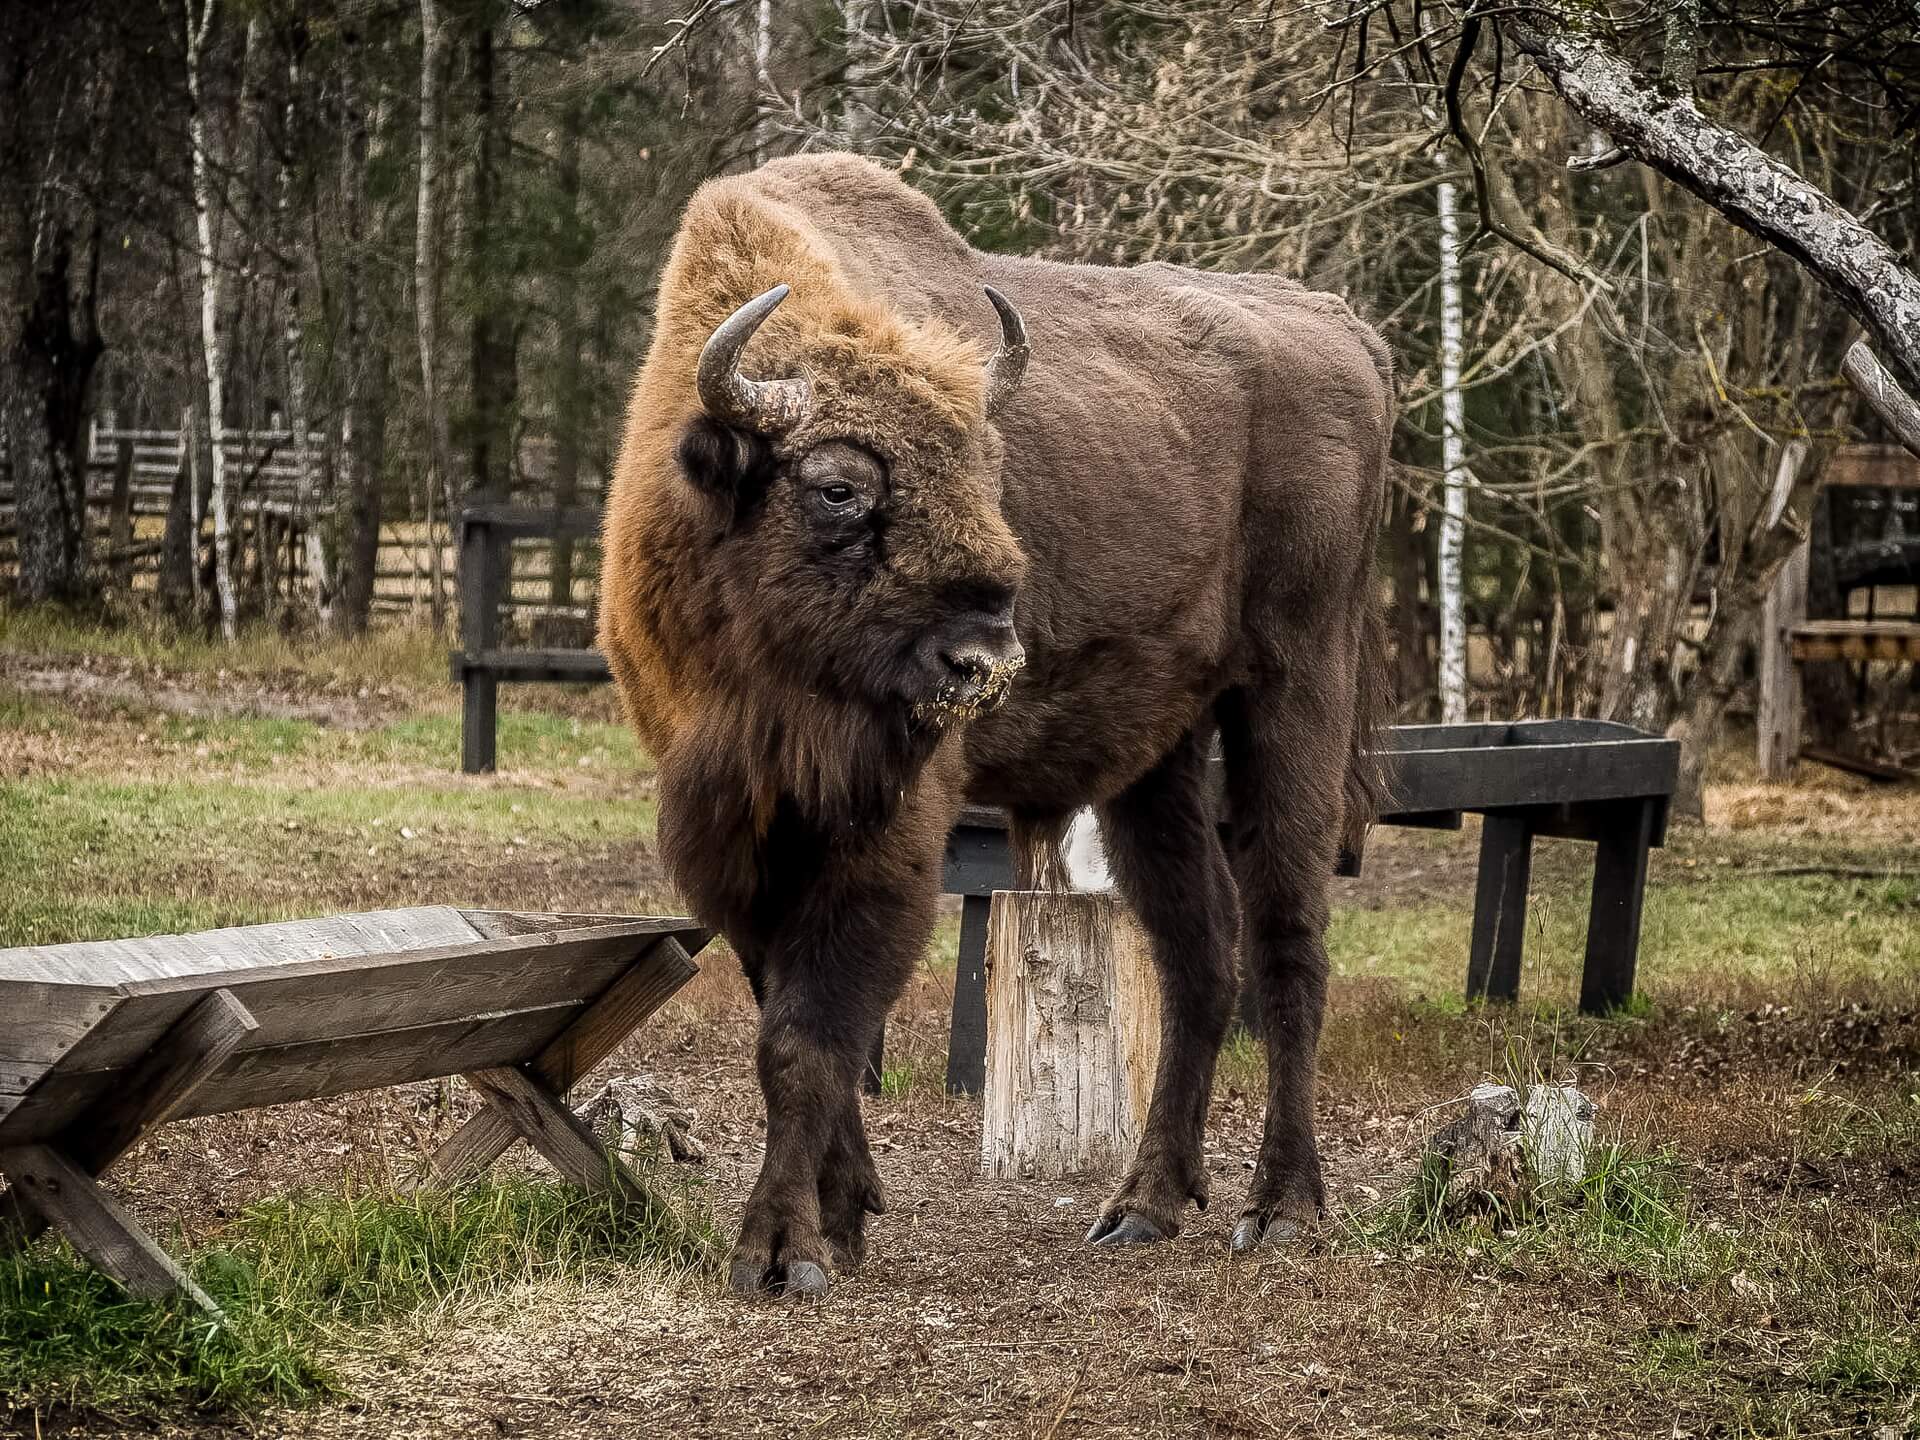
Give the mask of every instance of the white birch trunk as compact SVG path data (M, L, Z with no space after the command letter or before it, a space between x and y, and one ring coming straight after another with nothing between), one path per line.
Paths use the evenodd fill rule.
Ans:
M202 80L206 44L211 32L216 0L204 0L196 23L191 0L186 0L186 59L190 106L189 124L201 298L201 334L208 404L211 475L210 503L214 528L215 580L223 638L231 642L237 635L237 601L231 567L232 522L224 443L225 356L218 327L223 287L217 252L219 217L216 212L225 182L215 178L208 145L208 127ZM252 48L259 21L249 20L248 47Z
M757 106L758 114L755 127L756 145L755 164L763 164L768 158L773 135L769 98L776 93L769 73L772 48L772 17L771 0L759 0L755 36L755 72L763 93Z
M330 624L332 600L331 573L320 516L320 472L310 440L300 287L299 247L292 223L291 205L293 182L291 154L282 154L277 191L277 228L285 260L283 355L287 378L290 438L297 470L293 522L301 531L307 571L308 593L315 619L320 625ZM301 70L298 55L289 58L285 130L289 147L296 131Z
M1464 542L1469 478L1464 455L1464 399L1461 378L1464 329L1456 190L1451 181L1440 181L1436 196L1439 223L1440 353L1440 387L1442 407L1443 510L1438 539L1439 687L1442 720L1458 724L1467 718L1467 629L1464 602Z
M437 623L442 616L444 600L442 550L433 528L436 493L444 491L448 520L454 515L448 470L449 440L438 378L440 257L438 241L440 226L442 143L440 110L447 38L434 0L420 0L422 43L415 265L416 319L426 424L427 524L433 594L432 613Z

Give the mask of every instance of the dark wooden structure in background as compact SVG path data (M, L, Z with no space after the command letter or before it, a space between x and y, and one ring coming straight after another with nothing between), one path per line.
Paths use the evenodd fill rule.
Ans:
M1390 776L1381 824L1457 831L1467 812L1484 816L1466 990L1469 999L1517 999L1535 837L1579 839L1594 844L1594 877L1580 1004L1589 1013L1604 1013L1632 995L1650 849L1664 842L1668 806L1677 775L1679 743L1616 724L1584 720L1392 727L1382 732L1382 757ZM949 1089L977 1093L984 1072L986 927L992 893L1016 885L1003 814L970 807L948 840L944 889L964 896L947 1077ZM1360 857L1347 856L1340 869L1357 875Z
M630 1188L638 1183L567 1107L566 1092L697 971L690 957L705 945L707 934L684 919L533 914L424 907L172 936L0 950L0 1168L12 1186L0 1199L0 1255L56 1225L83 1255L134 1293L158 1299L180 1293L209 1311L215 1306L96 1178L153 1127L167 1121L463 1074L489 1105L444 1143L431 1161L432 1176L449 1181L473 1176L524 1137L567 1179L582 1186Z
M1467 993L1472 998L1512 999L1517 997L1533 839L1539 837L1579 839L1595 845L1595 879L1581 996L1582 1009L1603 1013L1631 996L1649 851L1662 842L1678 765L1678 743L1616 724L1574 719L1499 723L1392 727L1382 732L1382 751L1392 779L1382 824L1458 830L1466 812L1484 816ZM500 647L500 617L511 541L597 535L597 512L486 505L464 515L462 562L462 647L449 659L453 678L465 688L461 767L470 773L494 769L498 685L502 680L595 683L611 679L604 657L592 650ZM1014 887L1003 815L969 808L948 841L944 889L964 898L948 1080L953 1089L977 1092L984 1062L984 961L988 907L993 890Z

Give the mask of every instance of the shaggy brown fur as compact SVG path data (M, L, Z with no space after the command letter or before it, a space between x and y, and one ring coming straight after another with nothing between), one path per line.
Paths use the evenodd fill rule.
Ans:
M768 1151L735 1255L741 1287L824 1289L828 1257L858 1259L866 1215L884 1207L857 1106L858 1071L931 928L944 837L964 799L1008 806L1022 835L1051 836L1074 807L1097 805L1117 878L1154 940L1164 999L1162 1055L1142 1147L1090 1238L1120 1242L1173 1235L1187 1200L1206 1201L1201 1134L1212 1071L1236 987L1232 955L1241 935L1272 1063L1267 1132L1236 1244L1288 1232L1324 1204L1311 1120L1312 1070L1325 989L1326 884L1341 837L1371 819L1369 779L1353 758L1373 719L1380 639L1369 584L1393 402L1386 348L1338 299L1272 276L1067 266L971 251L930 203L886 171L849 155L789 158L703 187L689 207L661 287L657 334L634 393L606 522L601 635L630 717L660 765L662 855L698 913L730 937L763 1007L758 1063L769 1112ZM693 379L702 345L737 306L782 282L793 291L747 348L743 374L808 377L815 401L804 425L780 435L743 432L701 415ZM921 720L941 671L927 659L957 636L1005 628L1008 607L1028 662L999 713L942 726ZM1034 348L1025 384L997 421L983 414L982 366L998 329L980 285L994 284L1023 312ZM1204 791L1205 756L1218 735L1229 772L1226 846Z

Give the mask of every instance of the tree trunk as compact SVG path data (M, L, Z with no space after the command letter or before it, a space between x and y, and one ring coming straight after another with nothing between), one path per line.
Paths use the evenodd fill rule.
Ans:
M340 572L333 621L335 628L350 635L363 632L369 623L375 583L380 519L380 476L384 445L385 346L369 347L369 321L365 274L367 235L369 128L359 68L363 61L357 33L349 22L342 5L341 28L344 37L340 75L342 130L340 205L345 243L341 255L341 282L344 391L340 448L342 512L333 522L339 534Z
M326 543L327 533L324 517L330 506L322 492L324 472L311 445L301 297L301 253L297 226L293 220L293 155L300 119L299 102L302 72L299 38L288 62L288 94L284 112L285 147L279 170L276 225L283 261L283 359L286 375L290 440L297 469L296 493L291 522L304 547L308 597L316 623L330 625L333 600L332 564Z
M1158 984L1147 939L1123 903L1113 895L1010 890L995 895L989 919L987 950L988 1044L983 1102L982 1161L985 1173L998 1178L1051 1178L1125 1165L1136 1147L1151 1093L1160 1036Z
M219 328L223 281L218 254L218 234L225 190L224 169L216 179L216 166L209 152L208 120L203 81L207 42L211 32L216 0L202 0L199 20L194 19L192 0L186 0L186 61L190 107L189 122L200 292L200 329L205 378L211 474L211 504L214 532L214 572L222 634L229 642L237 636L237 598L232 571L232 519L226 458L223 445L226 368L227 359ZM259 20L249 19L245 51L251 56L257 37Z
M1390 495L1385 529L1393 596L1391 611L1394 637L1394 684L1392 690L1403 716L1412 719L1431 718L1435 671L1429 659L1430 612L1422 593L1429 563L1424 535L1415 528L1417 501L1401 487L1395 485Z
M580 273L585 247L579 243L580 148L585 126L583 108L577 103L568 106L562 117L558 177L569 249L555 278L559 385L556 403L557 433L555 437L554 502L558 508L577 504L585 428L589 420L584 371L585 334L580 312ZM558 539L552 544L549 601L557 607L572 604L574 545L571 539Z
M498 53L496 29L491 10L481 13L473 39L473 90L478 139L474 169L468 253L470 299L472 304L471 341L471 491L503 498L510 492L513 467L514 412L517 399L513 274L515 268L501 243L505 203L502 174L510 150L512 107L508 76ZM448 521L454 519L454 496L448 494Z
M1464 400L1461 379L1464 322L1461 287L1460 248L1455 189L1451 182L1441 181L1437 187L1439 284L1441 308L1440 389L1443 414L1443 508L1438 547L1440 637L1438 686L1442 722L1459 724L1467 718L1467 632L1463 575L1468 476L1464 456Z
M443 551L433 531L434 496L441 495L450 521L453 513L452 478L449 469L450 445L439 372L439 328L441 261L442 104L448 39L435 0L420 0L422 43L418 130L419 158L414 270L416 322L425 424L426 493L433 617L437 625L444 617Z
M1535 62L1565 101L1626 153L1656 169L1743 228L1769 242L1818 278L1871 333L1909 391L1920 391L1920 280L1898 253L1829 196L1739 134L1704 117L1688 95L1667 93L1635 75L1627 64L1596 41L1559 28L1508 19L1503 28Z
M16 341L0 366L0 385L15 497L18 540L17 593L22 602L78 602L88 594L85 551L87 443L86 408L93 373L104 349L94 317L98 279L99 239L96 222L87 260L76 277L72 230L60 225L21 281L29 292Z

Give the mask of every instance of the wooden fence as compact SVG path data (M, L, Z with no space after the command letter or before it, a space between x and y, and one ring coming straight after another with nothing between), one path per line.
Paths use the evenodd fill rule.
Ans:
M197 460L203 487L211 460L206 441L195 429L124 429L96 424L90 429L86 486L88 546L92 561L128 590L149 593L157 586L166 518L183 474L190 476ZM303 590L306 582L305 526L330 515L338 493L338 438L313 429L303 443L283 429L228 430L222 437L236 527L242 534L242 564L259 564L258 545L267 536L275 552L270 570L282 589ZM433 612L434 549L439 550L443 613L452 614L459 535L441 519L429 526L422 516L390 513L382 523L373 605L380 615L423 617ZM516 548L511 556L512 579L501 599L505 605L587 621L592 611L598 570L596 543L583 539L559 558L546 546ZM17 561L17 530L13 484L0 432L0 589L6 589ZM532 483L516 499L540 505L552 445L537 436L522 441L522 471ZM584 486L583 503L598 503L598 485ZM202 544L211 528L203 517Z

